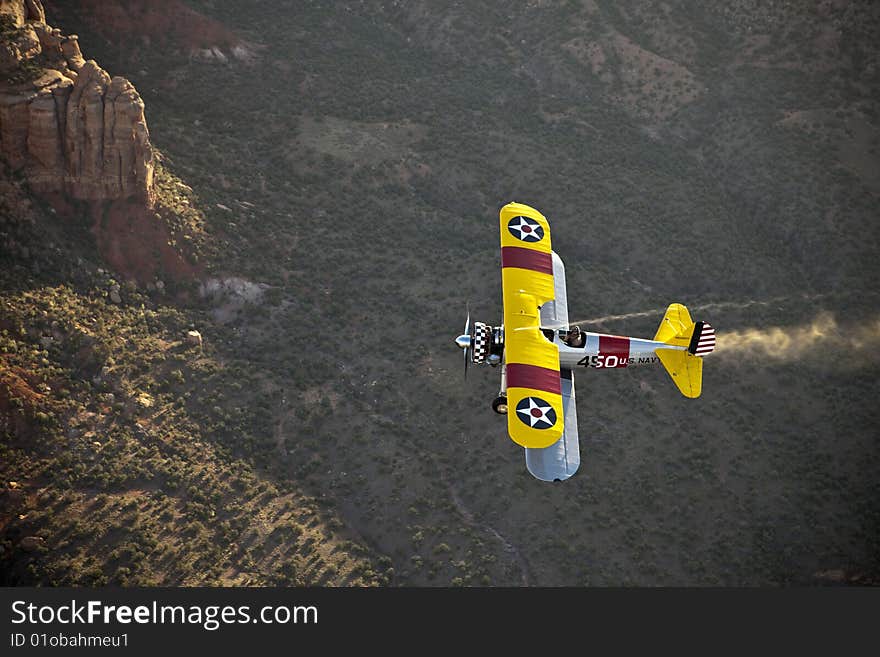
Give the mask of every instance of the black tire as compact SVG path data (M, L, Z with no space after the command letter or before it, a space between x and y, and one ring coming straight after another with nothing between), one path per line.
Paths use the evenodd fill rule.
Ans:
M498 396L492 403L492 408L495 413L503 415L507 414L508 406L507 408L508 401L506 396Z

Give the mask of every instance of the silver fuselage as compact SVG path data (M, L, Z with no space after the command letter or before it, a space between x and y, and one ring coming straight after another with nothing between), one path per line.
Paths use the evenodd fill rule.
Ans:
M609 368L659 364L659 359L656 354L656 349L687 350L682 346L676 346L652 340L586 332L583 346L578 348L570 346L561 340L558 332L556 331L553 342L559 347L560 369L574 369L581 367Z

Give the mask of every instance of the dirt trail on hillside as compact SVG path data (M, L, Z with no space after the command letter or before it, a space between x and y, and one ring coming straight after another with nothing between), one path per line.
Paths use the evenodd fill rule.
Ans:
M504 549L513 559L517 564L521 572L521 582L523 586L530 586L531 582L530 568L527 561L518 548L496 529L490 525L479 522L464 503L453 485L449 481L435 460L435 464L442 480L449 492L455 507L464 519L466 523L477 529L488 532L500 542Z

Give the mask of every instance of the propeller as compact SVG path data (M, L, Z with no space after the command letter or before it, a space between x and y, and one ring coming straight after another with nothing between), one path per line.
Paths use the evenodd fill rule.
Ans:
M464 366L464 377L466 381L467 375L468 363L473 342L473 336L471 333L471 326L469 308L469 304L466 306L467 310L467 316L463 334L459 336L455 339L455 343L463 350Z
M470 333L470 321L469 304L466 305L467 312L466 321L463 334L468 336L468 343L466 347L463 351L464 361L464 379L466 380L467 377L468 363L473 342L473 337Z

